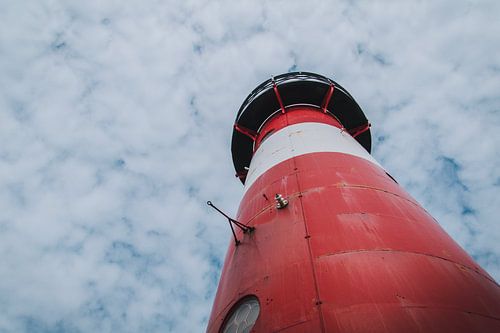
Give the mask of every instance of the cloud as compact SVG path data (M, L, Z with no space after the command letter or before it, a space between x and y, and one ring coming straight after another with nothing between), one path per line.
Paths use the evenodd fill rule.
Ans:
M240 103L255 86L272 75L292 70L310 70L332 77L351 92L373 124L374 156L497 280L500 276L497 215L500 180L499 89L500 64L498 58L498 4L492 2L479 5L452 2L388 4L349 2L253 2L207 1L165 2L151 1L131 3L91 1L71 4L58 1L5 2L0 17L4 28L0 32L0 216L0 331L131 331L202 331L206 324L230 233L223 219L206 208L205 201L210 199L234 216L243 189L234 176L230 154L231 126Z

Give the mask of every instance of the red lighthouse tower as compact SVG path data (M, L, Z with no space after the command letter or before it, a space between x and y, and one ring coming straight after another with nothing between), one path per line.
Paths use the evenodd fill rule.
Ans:
M207 332L383 332L388 333L441 332L500 332L500 287L439 225L370 155L371 143L370 126L360 107L346 90L326 77L310 73L299 72L281 75L261 84L247 98L240 109L235 122L232 143L233 162L238 176L244 184L244 196L235 220L253 229L236 230L235 241L229 245Z

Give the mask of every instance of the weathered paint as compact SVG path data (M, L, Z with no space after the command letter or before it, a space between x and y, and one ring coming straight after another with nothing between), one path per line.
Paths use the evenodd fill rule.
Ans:
M274 131L261 143L270 121L260 132L246 185L246 189L236 219L256 228L252 234L237 233L242 243L237 247L230 243L207 331L218 332L231 306L246 295L254 295L260 300L261 312L252 332L491 332L500 332L500 287L441 227L438 223L367 154L359 153L361 148L354 140L344 140L344 134L337 124L319 120L311 126L312 119L320 112L313 108L305 106L294 109L295 116L301 113L306 122L289 124L286 113L277 115L283 125ZM273 198L277 192L289 200L287 208L276 210ZM271 155L276 153L266 145L282 148L286 153L277 159ZM295 132L302 129L301 140L292 139ZM260 172L251 178L252 167ZM331 127L320 134L325 125Z

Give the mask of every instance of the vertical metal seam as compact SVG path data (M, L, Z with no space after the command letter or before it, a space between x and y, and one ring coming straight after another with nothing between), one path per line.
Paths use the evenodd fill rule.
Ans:
M307 237L306 239L308 250L309 257L311 265L312 272L317 301L316 305L318 306L319 317L321 326L322 332L326 332L325 327L322 309L321 299L320 294L315 266L310 241L310 237ZM300 205L301 213L304 225L306 236L310 236L308 228L304 211L304 206L302 200L302 195L300 195L296 198L298 198ZM297 166L295 161L295 157L293 158L294 172L298 189L300 194L302 194L299 179Z
M311 246L310 241L310 237L307 237L306 239L309 257L313 278L316 296L316 305L318 308L319 317L321 329L321 332L325 333L325 326L320 295L315 266L313 258ZM304 225L306 236L310 236L304 212L304 206L302 200L302 194L300 182L299 183L298 168L296 162L296 156L292 157L294 175L297 183L297 187L299 194L298 198L300 205L301 213ZM290 144L293 150L293 142L289 136ZM285 115L288 125L288 118L286 113Z

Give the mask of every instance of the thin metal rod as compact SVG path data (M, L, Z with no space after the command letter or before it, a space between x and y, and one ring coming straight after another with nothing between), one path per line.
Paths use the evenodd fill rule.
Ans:
M228 219L231 220L231 218L218 208L214 205L213 204L211 201L207 201L207 205L208 205L215 209L216 210L222 215Z
M227 218L235 241L235 245L237 246L241 243L238 239L236 235L235 231L233 227L233 223L235 225L243 231L243 233L251 232L256 229L254 227L248 226L238 221L237 221L230 217L214 205L211 201L207 201L207 205L208 205L213 208L217 211L222 215Z
M234 239L235 243L235 246L237 246L241 243L240 240L238 240L233 227L230 219L228 219L228 222L230 226Z

